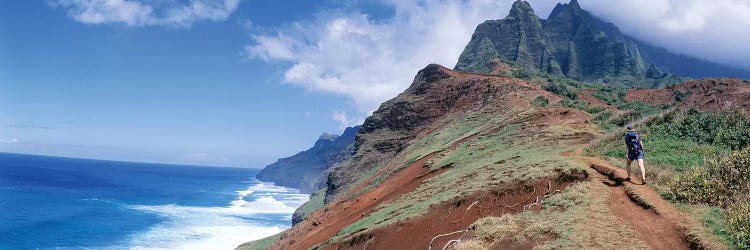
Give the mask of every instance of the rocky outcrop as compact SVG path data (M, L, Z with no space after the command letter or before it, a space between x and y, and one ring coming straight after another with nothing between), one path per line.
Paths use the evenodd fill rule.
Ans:
M369 117L365 121L355 143L356 153L352 158L336 166L328 177L327 183L326 204L333 200L340 194L348 190L367 173L382 168L400 152L409 146L409 142L414 140L428 124L434 124L436 120L441 119L452 110L470 110L479 109L486 105L498 105L496 98L502 94L527 89L541 89L537 86L532 86L527 83L505 77L489 76L470 74L462 74L436 64L432 64L419 71L410 87L396 97L384 103ZM505 81L514 82L514 84L493 85L490 83ZM549 97L552 101L559 97Z
M339 193L347 190L361 177L360 175L376 166L380 166L406 147L406 142L414 138L412 131L439 114L438 112L431 111L428 105L418 105L426 103L416 101L422 99L427 90L440 79L450 77L443 71L442 66L433 64L428 66L417 74L411 87L395 98L383 103L379 109L366 119L355 141L356 154L350 160L336 166L329 175L327 181L326 203L332 201Z
M479 25L455 66L455 70L482 73L494 73L492 69L499 62L504 62L554 75L560 75L579 80L616 82L645 87L657 87L682 81L675 73L688 77L736 76L746 78L750 77L750 72L739 70L694 58L674 54L662 49L642 43L621 33L617 27L594 16L582 9L576 0L572 0L569 4L558 4L553 10L547 20L540 19L526 1L515 1L508 16L499 20L489 20Z
M348 159L354 153L354 139L361 126L347 128L341 136L326 133L320 136L312 148L287 158L280 159L276 162L267 166L256 175L258 180L273 182L278 185L300 189L304 193L310 193L321 188L325 183L325 179L328 169L334 165Z

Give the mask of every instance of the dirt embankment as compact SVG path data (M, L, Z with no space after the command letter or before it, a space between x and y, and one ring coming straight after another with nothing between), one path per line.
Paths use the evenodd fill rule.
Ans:
M504 214L514 214L528 210L538 210L544 198L563 189L574 181L579 181L588 177L584 171L573 175L568 174L556 179L545 178L531 183L518 183L501 189L484 191L456 199L430 208L424 215L397 223L368 232L359 234L344 242L337 243L328 247L332 249L392 249L395 245L399 249L443 249L450 241L458 239L469 232L467 228L479 219L490 216L500 216ZM555 237L549 237L550 241ZM514 244L510 242L509 247Z
M370 190L365 189L375 181L375 175L354 188L341 198L310 215L307 219L299 223L289 230L280 241L273 245L271 249L307 249L327 241L333 237L342 229L367 216L376 209L379 205L392 200L403 194L414 191L425 181L444 172L445 168L431 171L426 162L441 152L434 152L423 157L406 167L395 171L383 183ZM473 135L461 139L451 144L447 150L453 150L459 145L475 136ZM389 170L393 171L395 164L377 171L382 174ZM356 196L355 198L345 199L349 196Z
M401 195L415 190L421 182L430 178L442 172L441 170L430 172L428 168L424 167L426 161L433 157L437 153L433 153L420 159L409 166L394 173L385 181L386 185L379 185L375 189L365 192L350 200L341 200L328 204L322 209L313 213L305 220L299 223L287 232L281 240L274 245L271 249L309 249L332 238L342 229L367 216L379 205ZM353 190L360 190L368 186L364 183Z

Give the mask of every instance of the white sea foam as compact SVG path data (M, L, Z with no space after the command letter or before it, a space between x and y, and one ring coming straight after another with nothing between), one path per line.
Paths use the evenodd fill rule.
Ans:
M165 218L164 222L157 224L146 231L133 236L130 241L130 249L232 249L244 242L270 236L283 230L289 226L288 222L282 223L276 223L261 219L267 216L276 216L275 218L289 218L296 208L308 200L308 196L287 188L275 186L269 183L260 183L250 187L246 190L237 191L237 197L227 207L210 207L182 206L173 204L152 206L142 205L132 206L130 208L154 213Z

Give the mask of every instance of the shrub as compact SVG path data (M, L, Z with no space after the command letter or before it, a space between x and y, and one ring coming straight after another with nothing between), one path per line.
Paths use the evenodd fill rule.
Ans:
M724 214L727 220L728 230L730 236L737 246L742 249L750 249L750 195L747 194L739 198L732 204L731 204Z
M605 111L599 113L592 118L593 121L597 123L604 123L609 122L613 115L614 114L610 111Z
M661 108L656 106L647 104L640 102L624 102L616 105L618 109L625 110L632 110L637 112L643 115L648 115L657 113L661 111Z
M727 226L727 233L737 246L742 249L750 249L750 146L740 151L735 151L727 155L721 155L713 159L708 160L703 167L697 167L682 175L672 185L667 195L676 200L691 203L703 203L724 208L724 216Z
M702 112L692 109L684 114L672 114L666 116L655 122L653 131L662 136L674 136L682 138L687 138L700 144L711 144L723 147L732 150L738 150L750 145L750 121L740 112L729 111L717 112ZM678 119L680 115L684 116L680 119Z
M515 78L524 79L530 79L531 77L531 73L528 69L522 68L515 70L512 72L512 76Z
M705 203L725 208L730 206L736 199L745 194L750 193L750 147L743 150L734 152L728 155L721 155L713 159L707 160L703 167L697 167L692 169L678 178L671 188L669 193L674 199L691 203Z
M611 123L619 127L622 127L633 121L634 121L642 117L642 113L640 111L636 110L632 110L625 112L618 115L610 120L610 124Z
M546 97L539 95L541 96L537 96L531 103L536 106L542 107L546 107L549 103L549 99L546 98Z
M570 99L575 100L578 98L577 94L570 90L566 85L559 83L551 83L544 87L545 90Z
M591 106L587 103L581 100L573 100L566 98L560 102L562 106L571 108L576 109L587 112L591 114L595 114L604 111L606 108L600 106L596 107Z
M676 90L673 94L673 97L674 101L679 102L683 101L687 95L688 93L684 91L680 90Z

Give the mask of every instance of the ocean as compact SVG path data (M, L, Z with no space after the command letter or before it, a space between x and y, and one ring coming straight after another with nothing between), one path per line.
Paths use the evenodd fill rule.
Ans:
M299 194L297 190L277 186L254 179L257 169L186 166L93 160L0 153L0 249L232 249L241 243L275 234L291 226L291 216L294 210L308 199L307 195Z

